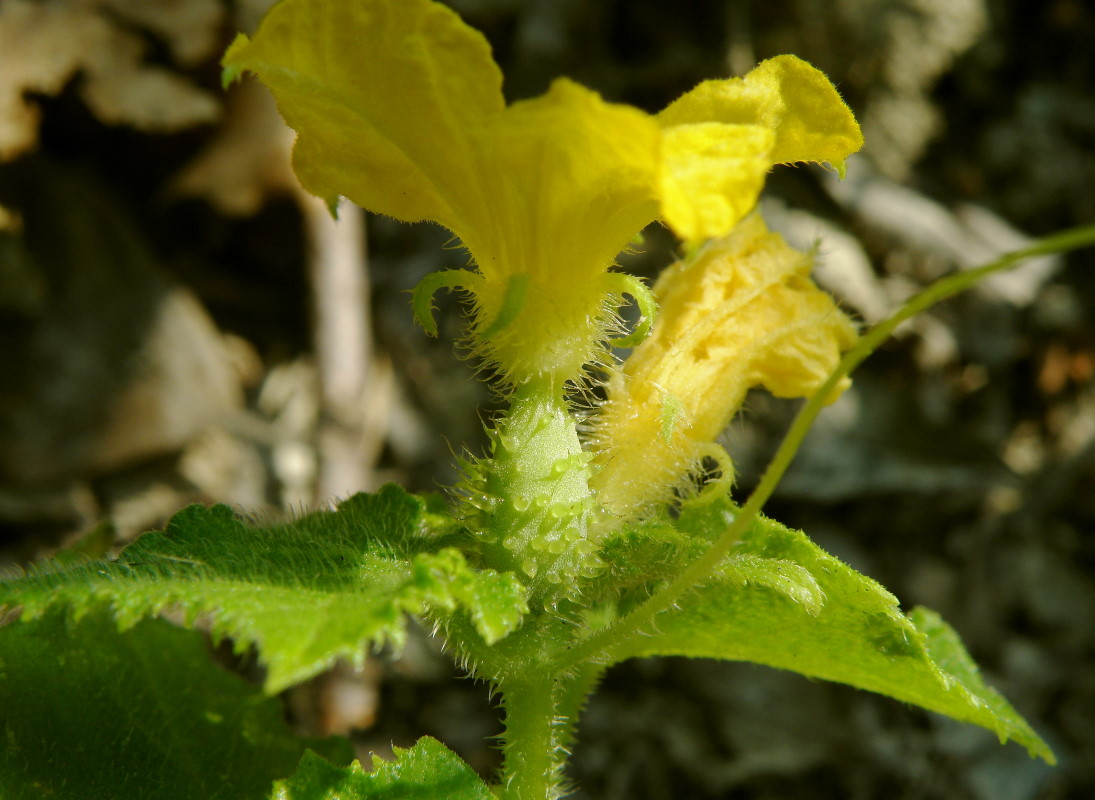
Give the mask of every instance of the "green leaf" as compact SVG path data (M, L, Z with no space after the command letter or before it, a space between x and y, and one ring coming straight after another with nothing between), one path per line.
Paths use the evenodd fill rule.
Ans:
M402 644L406 614L468 612L482 638L493 643L518 627L526 608L523 588L512 574L472 569L453 545L457 537L432 533L439 524L437 511L393 485L373 495L359 494L341 503L336 511L317 512L284 524L257 526L241 521L227 506L192 506L173 516L165 531L145 534L112 561L38 567L25 576L0 583L0 607L22 605L24 619L32 619L58 604L70 607L77 615L108 604L123 627L167 609L182 609L187 625L201 615L210 615L215 636L231 636L240 650L254 644L268 669L266 688L273 692L318 673L342 656L360 665L368 645Z
M123 635L108 614L97 611L77 622L62 613L51 613L32 622L0 628L0 796L9 800L48 798L55 800L91 800L120 798L171 798L175 800L247 800L267 797L273 780L292 774L307 744L344 764L353 756L346 740L305 741L292 736L283 720L280 704L211 662L203 636L159 620L145 620Z
M876 582L860 574L816 546L806 535L761 517L732 552L717 577L679 600L677 607L658 616L653 634L631 638L613 653L617 660L635 656L672 655L750 661L871 690L994 731L1002 741L1013 738L1034 755L1055 763L1049 747L996 691L985 685L955 632L932 612L919 608L907 617L900 611L897 599ZM727 500L701 508L684 510L678 527L703 539L714 540L737 511Z
M455 754L435 739L423 737L411 749L393 748L397 759L392 762L375 761L375 771L367 774L357 760L347 768L338 767L312 752L305 754L296 773L292 777L277 784L271 800L441 800L495 800L492 792L470 767Z

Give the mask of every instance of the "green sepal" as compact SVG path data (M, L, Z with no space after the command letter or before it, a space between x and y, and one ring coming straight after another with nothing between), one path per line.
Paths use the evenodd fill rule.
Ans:
M92 609L109 606L122 628L166 610L180 610L186 625L208 616L214 636L232 638L239 651L254 645L267 668L266 689L272 693L319 673L341 656L360 666L369 647L389 643L398 648L405 637L406 615L468 613L480 635L491 644L518 627L526 610L525 589L513 574L472 568L456 545L467 542L449 522L436 528L425 523L440 516L422 500L391 484L376 494L358 494L341 503L335 511L314 512L289 523L262 526L245 523L226 506L192 506L175 514L164 531L145 534L112 561L37 565L26 576L0 582L0 607L23 606L23 619L33 619L52 607L67 606L78 617Z
M476 276L467 270L453 269L429 273L418 282L412 291L412 311L414 318L420 325L428 336L435 338L438 334L437 323L433 316L432 297L441 288L455 289L466 288L476 280Z
M1054 764L1051 749L1001 695L984 683L956 633L931 611L916 608L908 617L900 611L897 599L879 584L821 550L806 535L762 517L754 523L711 580L681 598L673 608L659 615L649 635L632 637L612 651L614 661L637 656L672 655L755 662L880 693L994 731L1002 741L1013 738L1032 754ZM714 541L738 511L725 498L706 506L683 508L676 527L702 541ZM665 560L677 561L683 551L674 548Z
M477 333L478 339L485 340L491 338L509 327L518 316L524 307L531 280L529 273L516 273L508 277L501 307L493 321Z
M260 800L268 795L272 782L292 774L307 746L344 765L352 758L352 749L345 739L303 740L289 732L280 703L213 663L203 636L159 620L144 620L122 634L109 614L97 610L77 621L59 611L0 631L0 797L63 800L112 800L116 798L171 798L175 800Z
M339 219L339 208L341 200L341 195L335 194L324 196L321 198L325 205L327 211L332 220L337 222Z
M642 343L647 337L652 329L657 313L657 302L650 288L638 278L624 273L608 273L605 280L611 292L621 295L631 295L639 310L640 316L634 328L630 333L612 340L613 346L621 348L632 348Z
M291 777L276 784L269 800L397 800L495 800L493 793L476 773L457 755L433 738L423 737L410 749L394 747L395 759L392 763L374 759L375 768L370 774L356 761L346 768L335 765L313 752L305 753L296 772Z
M237 33L236 37L226 51L222 60L223 65L221 76L222 89L226 90L240 78L245 70L239 66L229 63L234 56L246 49L250 42L249 37L242 33Z

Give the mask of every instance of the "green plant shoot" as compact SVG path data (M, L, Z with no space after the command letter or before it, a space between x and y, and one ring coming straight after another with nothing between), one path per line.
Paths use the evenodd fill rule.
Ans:
M904 614L892 594L760 511L817 411L847 387L849 373L901 320L1021 257L1093 244L1095 231L1077 231L934 287L866 336L810 278L812 260L767 229L755 206L766 176L775 165L817 161L839 172L863 141L854 116L824 74L793 55L769 59L743 78L705 81L656 115L613 103L564 78L541 97L507 105L487 41L434 0L281 0L251 39L240 34L223 59L227 83L249 72L268 86L297 137L293 163L303 187L334 207L340 197L404 222L431 220L454 232L470 255L470 266L432 274L413 292L412 311L427 334L436 334L430 299L439 288L461 291L470 311L466 340L476 365L488 365L510 407L489 425L489 451L462 460L463 479L443 498L414 496L393 485L280 525L251 525L225 507L189 507L109 560L49 562L0 583L0 608L21 609L19 621L0 630L0 695L25 699L3 707L0 797L108 797L119 784L144 787L132 796L325 798L423 797L546 800L567 794L566 762L584 704L607 667L631 657L671 655L752 661L877 692L983 727L1052 763L1050 748L1001 696L985 684L954 631L927 608ZM301 741L269 719L268 702L252 690L207 680L193 637L154 618L178 610L184 627L208 619L214 635L258 652L270 694L316 675L341 658L359 663L370 648L403 643L408 614L430 622L469 674L490 683L504 707L503 764L493 783L485 782L441 743L427 738L368 773L339 742ZM808 401L757 491L741 505L731 497L734 461L715 441L753 387ZM655 219L671 229L687 254L650 287L616 269L615 258ZM150 732L96 683L121 661L146 703L164 711ZM92 756L57 719L96 713L106 755ZM592 412L573 398L596 382L607 399ZM197 768L212 747L235 756L216 761L216 780ZM152 774L144 766L164 730L172 732ZM184 680L202 688L183 700L162 694ZM125 661L147 642L163 664ZM626 302L638 306L640 321L629 331L619 311ZM614 343L634 348L622 363L613 356Z

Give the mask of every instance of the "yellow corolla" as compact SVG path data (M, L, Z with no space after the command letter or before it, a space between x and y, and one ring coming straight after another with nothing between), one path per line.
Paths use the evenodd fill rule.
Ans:
M714 443L751 388L762 386L778 397L804 397L816 391L857 337L854 323L810 280L811 257L790 247L781 237L768 231L759 215L754 213L736 225L731 235L710 241L691 258L664 270L653 290L661 309L651 334L609 378L606 401L595 420L590 438L596 467L591 483L603 507L618 518L630 518L667 501L703 457L714 457L728 482L733 470L726 455Z
M252 71L272 90L288 123L298 132L293 164L305 188L333 204L341 195L370 210L406 221L432 220L455 232L472 256L471 268L437 273L418 294L416 311L429 331L429 293L442 286L467 290L473 303L472 338L480 355L496 364L510 383L540 382L558 388L602 356L604 339L619 329L615 311L627 293L635 296L648 319L653 308L637 280L609 271L617 255L643 226L659 217L686 242L727 234L753 207L771 165L797 161L827 162L841 170L844 159L862 145L860 131L851 113L824 75L796 57L782 56L764 62L743 79L707 81L657 115L602 100L599 94L559 78L544 96L506 106L501 89L502 77L484 37L439 3L422 0L283 0L269 12L252 40L240 35L224 58L226 79Z

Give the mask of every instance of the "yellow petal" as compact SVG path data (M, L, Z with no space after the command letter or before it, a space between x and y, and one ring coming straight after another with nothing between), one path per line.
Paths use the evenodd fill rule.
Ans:
M254 71L272 89L289 124L299 133L293 163L305 188L328 199L342 194L367 209L408 221L431 219L451 229L470 251L481 278L463 284L474 295L476 351L499 364L512 383L549 374L561 381L578 376L584 365L598 357L601 342L615 323L607 305L613 294L606 272L633 235L658 215L657 191L661 130L654 118L638 109L607 103L594 92L566 80L556 81L546 95L505 108L500 89L501 77L485 40L448 9L429 0L285 0L272 9L252 41L240 39L225 56L226 71Z
M610 289L606 271L635 234L658 214L655 192L661 131L652 117L632 107L607 103L596 93L562 78L544 96L512 105L498 120L490 139L491 163L480 176L494 202L481 208L459 234L472 253L485 282L476 290L477 322L481 331L499 317L505 304L510 277L521 274L529 276L524 305L508 327L492 333L485 348L519 380L531 375L550 373L565 379L577 375L584 364L593 359L611 321L604 306Z
M695 241L725 234L755 206L769 168L769 155L775 138L772 131L760 126L703 122L673 126L664 131L661 184L662 217L675 233L685 241Z
M781 398L807 396L822 384L856 336L855 326L810 279L811 258L789 247L780 236L769 232L758 214L745 218L728 237L711 241L695 258L674 265L664 272L653 289L661 307L651 336L635 349L608 386L608 399L594 423L592 439L600 472L593 479L603 501L611 512L626 517L670 496L729 423L751 388L762 385Z
M273 7L252 40L240 36L224 57L226 76L253 71L271 88L287 121L299 133L293 162L304 187L332 203L341 194L368 209L407 221L433 219L456 233L471 252L479 275L460 284L473 295L475 348L514 383L547 376L557 382L577 377L585 365L605 355L600 343L612 331L621 288L606 272L634 234L661 213L682 238L694 240L723 234L753 207L772 158L829 157L832 146L807 152L798 145L830 141L808 130L818 120L825 124L834 102L851 118L824 77L798 59L776 59L758 68L746 81L706 83L655 118L631 107L607 103L594 92L559 79L545 96L504 107L500 74L485 39L434 0L284 0Z
M490 163L480 177L494 195L494 202L477 215L476 231L459 231L475 254L506 255L503 272L527 271L537 280L581 280L604 270L640 228L654 219L658 211L655 194L660 131L652 117L632 107L605 102L596 92L561 78L541 97L516 103L505 111L492 129L489 145ZM499 265L480 260L479 268L489 279Z
M784 55L764 61L743 78L705 81L674 102L659 114L659 121L666 127L703 122L714 122L761 126L774 131L775 141L769 156L769 164L805 161L828 162L843 173L844 160L863 145L862 135L852 113L826 76L808 63L794 56Z
M270 10L252 40L240 36L228 51L223 62L227 73L254 72L272 90L289 125L298 133L293 165L306 189L331 203L341 194L365 208L406 221L431 219L456 228L466 207L494 202L479 192L478 173L483 166L476 138L481 127L502 111L501 76L483 36L463 23L452 10L428 0L375 0L367 3L344 0L283 0Z

